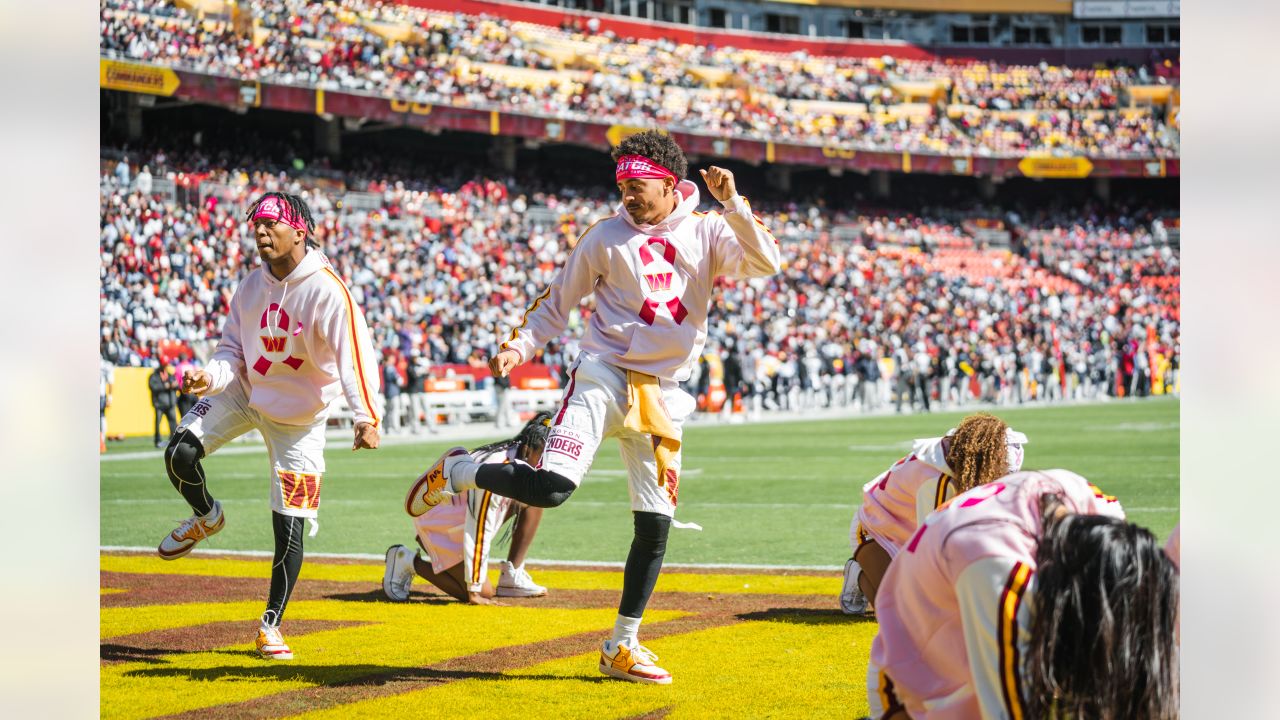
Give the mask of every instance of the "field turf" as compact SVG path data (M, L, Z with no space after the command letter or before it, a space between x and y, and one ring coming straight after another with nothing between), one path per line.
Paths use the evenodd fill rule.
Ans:
M678 520L700 523L704 531L676 530L668 547L667 562L824 566L840 565L849 555L848 530L862 485L909 451L911 438L938 436L960 421L962 413L933 414L747 425L699 425L686 428ZM1165 537L1178 520L1178 402L1172 399L1096 405L1000 410L999 414L1030 437L1025 463L1027 469L1062 467L1078 472L1123 502L1130 519ZM349 441L329 440L318 536L305 541L309 553L381 553L392 543L412 544L412 526L401 505L409 484L448 446L441 442L389 445L375 451L350 452ZM614 440L604 443L586 480L564 506L547 512L529 556L540 559L615 562L623 560L632 537L626 479ZM109 453L101 464L101 544L109 546L153 546L190 511L166 478L159 451L149 458L117 460ZM217 453L204 461L210 492L224 504L227 527L207 544L210 549L271 551L266 451L247 443L228 445L241 454Z
M313 556L306 561L283 626L297 659L275 663L257 658L252 642L268 589L269 563L265 558L215 554L219 551L270 551L265 460L260 445L207 459L211 491L226 504L228 526L199 553L168 563L147 551L104 550L101 557L101 715L106 718L345 718L430 717L645 719L756 718L858 718L866 715L865 672L876 621L838 613L839 567L849 555L848 528L860 486L907 451L910 438L937 435L958 422L959 414L688 428L679 518L703 524L705 531L674 530L667 559L674 563L775 565L789 568L669 568L662 574L640 635L676 679L671 686L640 686L607 679L596 671L597 648L612 627L622 577L617 567L529 565L534 578L551 589L546 598L509 600L501 607L473 607L450 601L419 579L408 603L392 603L381 595L381 561ZM998 413L1028 435L1027 468L1068 467L1121 498L1131 518L1165 537L1178 518L1178 403L1170 400L1042 409L1004 410ZM411 526L401 507L405 486L445 447L441 444L397 445L355 454L331 440L318 537L305 541L309 553L381 554L390 543L412 543ZM609 442L582 487L562 508L547 512L531 555L546 560L620 562L631 539L626 490L616 449ZM150 548L189 511L166 480L159 452L131 459L147 446L137 441L115 448L101 462L102 545Z

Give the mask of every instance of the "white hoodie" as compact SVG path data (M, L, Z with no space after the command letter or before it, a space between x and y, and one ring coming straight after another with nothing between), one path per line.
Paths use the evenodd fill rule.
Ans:
M516 349L524 360L564 331L569 313L594 291L596 306L580 348L609 364L681 382L687 380L705 342L707 318L714 281L722 275L737 279L772 276L781 270L781 255L776 239L752 213L745 199L737 195L724 202L726 214L693 212L699 201L699 190L687 179L675 186L683 199L669 216L656 225L637 225L620 204L615 214L596 223L584 233L556 279L534 302L501 349Z
M290 425L309 425L327 420L329 404L343 393L357 421L378 424L381 413L380 374L366 322L350 292L321 252L309 248L301 263L283 280L278 280L263 266L256 268L243 279L232 298L219 343L206 369L212 377L210 396L221 392L235 379L244 385L251 407L275 422Z

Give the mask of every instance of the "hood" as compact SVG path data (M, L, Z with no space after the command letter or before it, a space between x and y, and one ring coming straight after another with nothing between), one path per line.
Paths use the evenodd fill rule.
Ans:
M262 275L268 285L289 284L296 283L312 275L326 267L331 267L328 260L320 250L309 247L301 262L288 276L282 280L276 279L265 264L261 265Z
M696 185L688 180L682 180L676 186L676 191L682 198L673 212L660 222L653 225L642 225L635 223L621 202L617 207L617 213L629 226L642 233L655 236L665 235L670 233L697 208L700 201L699 191Z
M917 439L913 444L912 452L920 462L950 476L954 474L947 464L943 447L943 438L937 438Z

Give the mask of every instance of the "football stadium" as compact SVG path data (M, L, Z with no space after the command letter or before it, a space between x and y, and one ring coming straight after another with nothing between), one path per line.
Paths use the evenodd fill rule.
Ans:
M353 717L776 718L1177 717L1179 704L1180 78L1178 3L1108 0L100 0L100 715L109 718Z

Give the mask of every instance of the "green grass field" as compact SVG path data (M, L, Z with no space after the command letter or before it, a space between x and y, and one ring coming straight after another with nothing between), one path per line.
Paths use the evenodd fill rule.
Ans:
M912 438L937 436L960 421L962 413L743 425L691 425L686 431L678 519L700 523L705 531L673 531L667 562L823 566L839 565L850 555L848 529L863 484L907 452ZM1130 519L1166 538L1179 517L1179 403L1171 398L1099 405L999 410L998 414L1029 436L1025 469L1063 467L1076 471L1122 501ZM386 446L375 452L352 453L347 443L330 440L323 488L320 535L305 542L308 552L381 554L392 543L412 544L414 530L401 505L408 486L447 445L437 442ZM607 440L582 486L563 507L548 511L529 556L540 560L623 561L632 536L626 482L615 442ZM101 463L101 544L109 546L153 546L190 511L166 479L160 453L145 459L118 459L119 451L147 449L148 443L134 442L113 450ZM266 450L240 454L217 454L205 461L210 490L223 504L229 519L225 530L203 546L213 550L271 550Z

